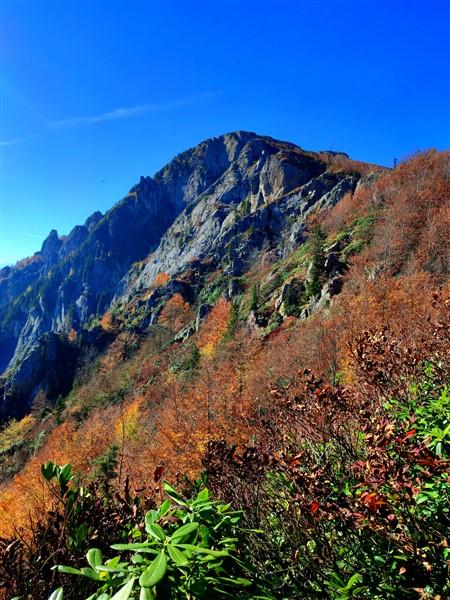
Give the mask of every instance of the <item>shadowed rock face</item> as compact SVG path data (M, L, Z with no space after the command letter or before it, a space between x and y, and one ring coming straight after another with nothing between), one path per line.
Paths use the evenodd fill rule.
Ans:
M4 372L3 389L8 390L8 401L0 411L0 417L12 412L18 415L26 410L42 382L50 360L58 361L58 352L54 352L56 335L62 345L61 355L72 356L63 342L64 335L72 329L80 330L94 317L101 315L113 304L124 304L151 285L156 275L164 271L174 277L193 262L207 260L231 274L242 274L262 251L270 250L280 256L292 250L302 239L305 217L314 207L334 204L347 192L355 188L358 178L329 172L325 161L318 154L304 151L295 145L247 132L236 132L208 140L179 155L153 177L142 177L137 185L105 215L97 212L62 239L54 229L44 242L40 252L13 267L0 270L0 374ZM51 396L61 392L67 383L55 366L52 384L44 386ZM138 271L131 265L144 259L146 266Z
M36 344L30 347L10 377L0 382L0 422L12 417L19 418L31 407L31 403L39 390L44 391L47 397L56 399L59 395L68 393L72 385L79 351L77 347L67 342L64 338L53 333L45 333ZM16 402L20 398L23 402Z

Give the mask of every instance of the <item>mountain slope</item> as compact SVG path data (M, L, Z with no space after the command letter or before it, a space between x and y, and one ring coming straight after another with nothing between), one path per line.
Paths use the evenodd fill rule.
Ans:
M141 330L154 321L172 292L180 291L192 302L201 291L197 281L190 281L191 285L176 283L177 277L195 264L200 265L203 272L221 268L231 277L238 277L247 271L263 251L279 258L294 249L303 238L304 219L314 208L335 205L346 193L354 190L361 176L360 172L336 168L336 159L346 161L346 155L307 152L292 144L246 132L236 132L208 140L178 156L152 178L144 176L128 195L103 216L97 212L63 239L53 230L44 243L40 252L11 268L0 270L0 372L4 372L0 390L3 400L0 404L0 417L24 414L41 389L51 401L70 386L73 370L54 363L52 345L57 343L61 349L59 354L72 357L74 364L80 352L80 344L73 344L71 338L111 308L117 313L124 313L150 290L156 277L161 274L171 277L175 283L140 304L142 318L138 324ZM88 337L91 343L98 343L93 333Z
M284 519L299 521L284 499L294 492L293 503L304 497L308 527L300 526L301 535L321 530L321 523L343 518L343 528L357 542L361 531L330 499L342 482L342 464L337 448L345 448L349 490L354 489L349 514L374 516L371 492L364 507L361 484L373 486L388 545L380 553L368 545L376 555L392 558L392 520L386 519L384 479L367 479L368 459L376 474L383 456L393 491L392 502L400 517L405 507L417 516L417 501L404 487L406 505L399 501L397 481L404 481L405 442L414 443L412 432L425 423L415 417L418 383L432 371L441 382L422 381L435 399L421 408L434 414L423 432L424 469L437 464L426 446L432 437L442 449L448 396L440 392L448 359L448 210L450 199L450 154L432 151L415 156L394 169L361 177L354 192L347 194L331 208L310 214L304 240L290 253L284 235L274 244L270 240L245 263L242 276L228 273L228 252L190 261L185 270L182 260L170 275L161 271L148 289L131 291L132 284L151 261L151 255L131 271L129 299L117 298L97 324L67 335L50 332L40 338L41 361L25 358L16 372L41 382L31 411L19 421L11 420L0 432L0 536L12 536L16 527L30 527L30 510L40 528L46 509L55 517L52 490L42 483L41 465L49 460L64 464L70 462L83 484L95 480L109 498L125 490L152 495L163 477L172 482L194 480L206 469L215 493L262 515L259 493L263 480L269 485L266 501L272 506L274 488L273 467L277 463L296 485L288 490L280 479ZM344 179L358 167L363 173L373 167L351 164L346 157L333 157L327 171ZM87 515L90 537L77 546L74 566L83 564L87 544L98 544L98 518ZM9 582L1 573L23 560L11 561L12 539L0 539L0 588ZM398 414L398 436L390 427L395 401L404 393L406 404ZM54 544L43 555L50 586ZM376 590L384 567L363 553L374 570ZM288 565L297 555L299 545L295 539L286 557ZM391 463L390 443L398 444L400 462ZM361 432L369 432L370 456L361 445ZM313 444L313 464L303 461L308 444ZM293 573L309 585L311 574L298 569ZM428 570L415 565L413 570L425 582ZM323 440L331 440L330 453L324 453ZM333 469L335 479L325 475L322 466ZM117 538L109 538L102 547L106 551ZM266 204L269 208L284 200L280 198ZM408 455L417 467L416 451ZM447 563L435 558L447 574ZM303 596L286 590L285 597ZM278 534L272 551L279 551ZM402 543L404 529L400 527L398 540ZM417 477L413 464L408 477ZM338 494L346 504L351 496ZM388 473L399 470L393 480Z

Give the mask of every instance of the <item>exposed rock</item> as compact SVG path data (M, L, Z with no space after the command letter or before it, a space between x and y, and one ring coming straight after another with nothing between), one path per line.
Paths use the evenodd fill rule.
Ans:
M31 347L20 362L11 377L2 380L0 384L0 392L4 398L0 404L0 422L12 417L21 418L30 408L39 391L42 391L50 402L55 400L59 395L66 394L71 388L77 362L78 348L68 342L63 338L53 333L47 333L39 339L39 344Z
M343 266L339 259L339 254L335 253L328 253L326 257L324 265L325 272L327 276L331 276L332 274L337 273L341 271Z
M89 232L91 232L96 226L102 218L103 216L101 212L102 211L96 211L85 221L84 226L88 231Z
M280 295L275 303L275 307L282 316L289 316L297 313L305 292L305 285L302 279L293 278L290 282L284 284Z
M50 266L54 264L57 260L58 256L58 252L62 244L62 240L58 236L57 230L52 230L42 245L41 254L45 262L46 266Z
M335 275L343 273L346 269L345 262L341 261L341 256L342 252L345 248L349 241L349 236L346 236L335 242L327 248L324 266L326 276L329 278Z
M238 279L232 277L229 281L228 285L227 294L228 298L230 299L237 295L241 292L241 287Z
M174 340L174 341L179 342L183 342L185 341L195 333L196 333L197 329L196 328L196 324L189 324L175 335Z
M327 292L330 297L330 298L340 293L342 289L343 283L342 277L338 276L334 276L328 283L325 292L326 294Z
M266 316L260 314L256 311L252 310L249 315L247 319L247 323L251 329L256 330L265 328L268 324L268 320Z
M195 331L198 332L202 323L213 307L209 304L205 303L199 306L197 313L195 325Z
M321 291L321 295L316 301L312 303L311 308L311 312L315 312L328 306L332 297L338 294L341 290L343 285L343 281L341 276L337 275L332 278L325 283Z
M330 253L338 254L342 252L348 243L351 236L347 235L335 242L327 248L327 253L332 254Z

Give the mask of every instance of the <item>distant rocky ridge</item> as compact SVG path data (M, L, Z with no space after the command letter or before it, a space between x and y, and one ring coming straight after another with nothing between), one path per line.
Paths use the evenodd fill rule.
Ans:
M271 252L280 258L292 251L303 239L305 218L314 208L334 205L357 185L361 175L330 169L328 158L337 154L308 152L295 145L252 133L239 131L208 140L179 155L153 177L142 177L126 196L104 215L97 212L62 239L53 229L44 242L40 252L12 267L0 269L0 374L0 419L24 414L41 388L51 398L63 393L71 377L80 347L69 340L69 332L83 330L91 321L112 307L118 311L150 287L158 274L165 273L172 278L173 284L144 303L148 324L152 323L164 297L184 285L184 293L194 302L199 290L177 282L177 276L194 263L210 269L222 268L229 276L238 276L246 272L262 252ZM96 345L95 335L77 338Z

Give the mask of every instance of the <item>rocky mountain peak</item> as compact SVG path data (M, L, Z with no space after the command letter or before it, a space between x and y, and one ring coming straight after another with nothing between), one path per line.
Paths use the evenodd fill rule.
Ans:
M96 211L89 217L88 217L84 224L84 227L90 232L94 229L103 216L102 212L100 211Z
M41 254L44 260L47 265L53 264L57 259L59 251L63 242L59 237L56 230L51 230L48 236L44 241L41 248Z

